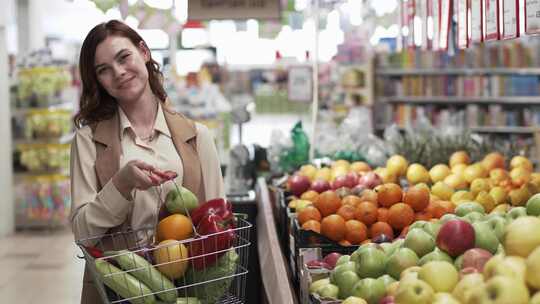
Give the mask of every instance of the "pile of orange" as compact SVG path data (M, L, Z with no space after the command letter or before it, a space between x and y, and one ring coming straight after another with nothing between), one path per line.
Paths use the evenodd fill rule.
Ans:
M413 186L405 190L395 183L387 183L378 186L373 190L364 190L360 196L348 195L342 198L335 192L331 190L316 195L312 193L305 196L313 202L313 206L308 206L297 213L297 218L302 229L315 231L342 245L355 245L370 241L384 234L389 240L402 235L414 221L436 219L447 213L454 213L454 204L448 201L432 200L428 188L420 186Z

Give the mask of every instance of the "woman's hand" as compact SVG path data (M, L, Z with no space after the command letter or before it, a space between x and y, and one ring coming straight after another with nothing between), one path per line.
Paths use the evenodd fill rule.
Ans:
M133 160L129 162L113 176L112 181L121 194L127 199L131 199L131 193L133 189L146 190L151 187L159 185L170 179L168 174L155 168L155 167L139 160Z

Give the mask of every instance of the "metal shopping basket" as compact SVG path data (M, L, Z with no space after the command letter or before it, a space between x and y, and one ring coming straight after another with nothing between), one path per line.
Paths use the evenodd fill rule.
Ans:
M201 236L197 235L189 239L156 245L153 227L102 235L80 240L76 242L81 249L92 277L104 303L180 303L184 304L235 303L244 303L250 243L249 235L252 225L241 216L235 214L235 226L227 231ZM227 249L214 250L226 237L228 241Z

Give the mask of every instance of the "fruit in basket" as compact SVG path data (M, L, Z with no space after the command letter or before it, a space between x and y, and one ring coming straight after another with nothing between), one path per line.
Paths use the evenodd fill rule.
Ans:
M386 168L393 174L397 176L401 176L405 174L409 165L407 160L401 155L393 155L387 160L386 164Z
M451 220L442 225L437 236L436 242L438 247L453 257L457 257L469 249L474 248L475 238L475 234L473 226L468 222L461 220Z
M178 240L182 240L190 238L193 234L193 230L192 223L190 219L184 215L180 214L172 214L163 219L158 223L157 230L157 236L159 241L171 239Z
M497 276L490 279L484 285L473 288L470 292L468 299L468 303L477 303L479 304L496 303L528 304L530 298L529 291L524 283L510 277L501 276Z
M171 213L177 213L185 215L189 213L194 209L198 207L198 200L196 196L188 189L179 185L178 188L175 187L168 192L166 198L165 203L167 210Z
M198 297L202 304L211 304L218 303L218 301L229 289L234 278L245 279L241 277L234 277L240 258L234 249L231 249L219 258L216 263L201 270L197 270L192 267L189 268L184 279L177 281L177 286L196 284L198 284L187 288L189 295Z
M534 249L540 245L540 223L540 217L525 216L517 219L507 226L504 238L503 244L507 254L520 256L526 258Z
M404 242L403 246L412 250L420 258L432 251L435 247L435 240L430 234L419 228L413 228L408 232Z
M420 183L426 183L430 182L430 176L428 172L425 167L420 164L416 163L414 163L409 166L406 173L407 181L412 185Z
M386 290L383 282L373 278L364 278L355 284L353 290L352 295L364 299L367 303L372 304L377 304L384 297Z
M323 217L334 214L338 211L341 206L341 199L333 190L329 190L320 194L317 199L314 203L314 205L320 212Z
M455 165L462 164L468 165L470 162L470 158L467 152L462 150L454 152L452 155L451 155L449 160L449 164L451 168L455 166Z
M319 193L323 193L324 192L331 189L331 185L330 184L327 180L321 179L316 179L311 185L311 190L315 191Z
M424 281L417 279L412 278L407 280L400 283L397 292L395 296L395 302L402 304L425 304L432 303L434 296L434 291L432 287Z
M419 259L415 252L408 248L400 248L393 253L388 260L386 266L386 273L398 281L402 271L412 266L417 266Z
M311 185L310 179L308 177L300 175L293 175L293 176L289 178L287 182L287 186L288 190L292 192L292 194L298 197L300 197L302 193L310 189Z
M458 282L459 276L458 272L452 263L442 261L431 261L422 266L420 272L419 270L418 278L426 282L433 288L435 292L451 292L454 288Z
M404 195L403 200L404 203L410 206L417 212L424 210L428 205L430 201L430 193L428 189L416 186L408 188Z
M357 184L358 185L365 188L366 189L372 189L379 185L383 183L382 179L377 173L373 172L367 172L359 178Z
M324 217L321 223L321 234L336 242L338 242L344 239L346 234L346 222L341 216L334 214Z
M189 262L188 257L189 259L188 251L184 244L182 244L175 240L169 239L163 241L159 243L158 248L154 252L154 258L156 262L157 267L160 272L166 276L172 279L177 279L182 277L188 268Z
M484 267L488 260L492 258L493 254L486 250L479 248L468 249L463 255L462 264L461 270L470 267L476 269L479 273L483 273Z

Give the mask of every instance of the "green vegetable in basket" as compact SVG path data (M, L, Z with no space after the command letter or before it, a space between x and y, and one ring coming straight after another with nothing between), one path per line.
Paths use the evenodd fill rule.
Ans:
M177 298L175 304L201 304L201 303L198 298L194 297L180 297L182 298ZM155 304L165 304L170 302L158 302Z
M95 260L96 271L99 273L104 284L110 288L120 296L126 299L134 297L141 297L130 300L131 303L136 304L153 304L157 302L149 287L139 281L139 280L108 262L103 260Z
M234 277L230 277L236 273L236 267L238 263L239 257L235 250L230 250L219 258L215 264L202 270L197 271L192 268L190 268L186 274L185 279L186 285L198 284L188 289L188 293L192 296L197 296L202 304L212 304L217 303L220 298L228 291ZM203 283L211 280L217 280L210 283Z

